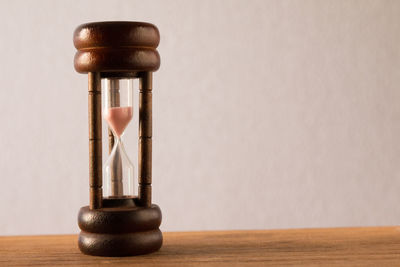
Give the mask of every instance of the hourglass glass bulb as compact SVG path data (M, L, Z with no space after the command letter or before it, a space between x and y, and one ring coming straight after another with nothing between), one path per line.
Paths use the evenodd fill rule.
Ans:
M103 191L104 197L118 198L130 196L134 196L134 168L127 155L122 142L121 138L127 126L133 117L132 96L133 94L132 81L125 79L105 79L103 109L103 116L110 128L114 136L114 145L107 161L104 166L103 177L103 183L104 189Z

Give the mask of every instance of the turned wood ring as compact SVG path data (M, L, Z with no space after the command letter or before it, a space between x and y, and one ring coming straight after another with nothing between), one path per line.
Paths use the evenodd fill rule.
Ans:
M133 72L156 71L160 65L160 57L156 49L160 40L160 35L157 27L149 23L137 22L98 22L92 23L82 24L75 30L73 40L77 50L74 60L74 66L77 72L82 73L93 72L112 73L118 72L122 73L127 72Z

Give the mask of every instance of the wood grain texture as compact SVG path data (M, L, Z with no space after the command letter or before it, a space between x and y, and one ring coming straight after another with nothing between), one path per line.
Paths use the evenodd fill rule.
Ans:
M160 35L156 26L148 23L140 22L115 21L113 22L99 22L89 23L78 26L74 33L74 44L77 49L74 60L75 70L80 73L95 72L123 72L156 71L160 65L160 56L156 49L160 40Z
M91 209L87 206L81 208L78 215L78 225L81 230L78 241L79 248L85 255L106 256L113 256L111 257L124 256L141 255L158 251L162 245L163 237L159 227L161 223L162 217L161 211L157 205L151 205L151 207L146 207L138 206L139 202L139 198L129 198L104 198L102 204L103 209Z
M144 72L139 81L139 132L138 155L138 179L139 185L138 194L141 205L148 207L150 207L152 202L151 184L152 182L152 72Z
M164 233L164 244L160 251L148 255L120 258L93 257L81 254L77 246L77 236L73 235L65 236L32 236L0 237L0 266L21 266L32 265L53 266L57 265L94 266L109 264L119 265L148 266L286 266L317 266L321 265L336 266L400 266L400 227L370 227L368 228L348 228L256 231L237 231L168 233Z
M157 48L160 41L160 34L156 26L152 24L144 22L124 21L107 21L103 22L95 22L83 24L77 27L74 32L73 39L74 44L77 49L81 49L105 47L144 47Z
M102 136L101 95L101 82L100 73L89 72L88 77L88 106L89 128L89 173L90 195L90 208L92 209L101 208L102 198Z

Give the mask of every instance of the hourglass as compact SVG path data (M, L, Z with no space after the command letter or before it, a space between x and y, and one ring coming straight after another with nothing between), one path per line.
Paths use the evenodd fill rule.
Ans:
M89 86L89 170L90 200L89 205L81 208L78 215L78 223L81 230L78 241L79 248L84 254L103 256L128 256L149 253L158 250L162 244L162 234L159 228L161 221L161 211L158 206L152 203L151 191L152 175L152 73L159 68L160 60L157 48L160 36L157 28L152 24L140 22L97 22L80 25L74 32L74 44L77 49L74 61L76 72L88 74ZM138 190L135 194L135 169L124 148L124 133L128 124L132 123L134 116L134 89L139 90L138 107L138 182ZM102 119L108 124L109 155L103 166L102 147ZM133 88L135 79L139 81L139 88Z

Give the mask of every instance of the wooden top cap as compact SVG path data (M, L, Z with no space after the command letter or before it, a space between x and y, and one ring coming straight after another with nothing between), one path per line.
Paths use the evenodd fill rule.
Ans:
M98 22L83 24L77 27L73 37L74 45L77 49L74 60L74 66L77 72L82 73L92 72L113 73L129 73L147 71L156 71L160 65L160 57L156 49L160 40L160 35L158 29L153 25L149 23L139 22L130 22L117 21L113 22Z

